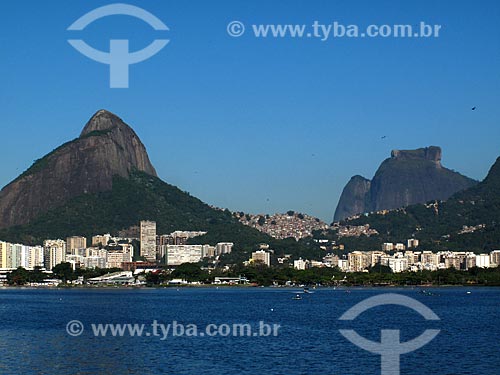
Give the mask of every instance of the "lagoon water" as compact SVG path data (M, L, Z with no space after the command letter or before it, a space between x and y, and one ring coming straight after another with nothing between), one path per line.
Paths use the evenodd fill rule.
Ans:
M414 352L401 356L401 374L469 374L496 375L500 373L500 288L448 288L432 289L432 295L419 294L419 289L325 289L318 289L310 294L302 294L302 300L293 300L294 290L277 288L204 288L168 289L0 289L0 374L4 375L141 374L273 375L380 374L380 356L365 351L353 345L337 331L342 328L353 329L370 340L380 341L380 329L401 329L401 341L406 341L421 334L426 329L441 329L440 334L429 344ZM162 323L196 324L202 330L209 324L249 323L255 326L261 321L281 325L278 337L169 337L163 341L153 335L138 337L95 337L90 324L113 323L151 324L155 320ZM346 310L368 297L388 292L402 294L414 298L428 306L440 317L441 321L427 321L411 309L395 305L379 306L363 313L355 321L343 322L337 320ZM80 336L72 337L65 330L70 320L80 320L86 327Z

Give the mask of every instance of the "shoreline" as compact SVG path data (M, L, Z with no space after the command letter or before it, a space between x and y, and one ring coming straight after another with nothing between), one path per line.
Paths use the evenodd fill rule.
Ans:
M175 290L184 289L252 289L256 290L263 289L270 289L277 290L281 289L288 290L294 290L307 288L307 286L265 286L243 285L190 285L168 286L115 286L111 285L95 286L76 286L67 285L63 286L0 286L0 290L117 290L146 290L169 289ZM399 289L412 290L417 289L421 290L430 289L469 288L500 288L500 285L479 285L475 284L467 285L456 285L450 284L448 285L411 285L406 286L396 285L376 285L372 286L368 285L332 286L320 286L315 288L315 290L353 290L376 289Z

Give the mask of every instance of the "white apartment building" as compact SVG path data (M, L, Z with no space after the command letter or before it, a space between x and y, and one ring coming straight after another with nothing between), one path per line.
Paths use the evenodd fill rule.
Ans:
M348 271L350 267L349 266L349 261L346 259L339 259L338 262L338 267L342 272L346 272Z
M167 265L179 265L185 263L196 263L200 261L203 257L203 245L167 245L166 262Z
M65 262L66 248L66 242L62 240L45 240L44 243L44 265L47 270L51 270L56 265Z
M367 253L359 251L355 251L348 254L348 258L350 269L353 272L361 272L363 271L370 266L371 259L369 257Z
M490 266L500 266L500 250L495 250L490 253Z
M234 244L229 242L220 242L222 243L217 243L216 248L216 255L218 256L231 253Z
M490 255L488 254L481 254L475 256L475 263L476 267L483 268L489 268L490 266Z
M299 260L294 260L293 265L294 265L294 269L300 270L304 270L308 268L309 264L309 262L308 260L304 260L301 258L297 259Z

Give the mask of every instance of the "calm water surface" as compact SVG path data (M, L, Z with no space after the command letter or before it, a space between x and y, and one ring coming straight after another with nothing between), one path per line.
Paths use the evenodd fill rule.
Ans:
M206 289L67 290L0 289L0 375L38 374L57 375L82 374L177 374L238 375L253 374L272 375L376 374L380 374L380 357L357 348L341 336L337 329L351 328L372 341L380 341L380 329L401 329L402 342L422 334L425 329L436 328L442 331L432 342L417 351L401 357L401 374L449 374L500 375L500 288L463 288L433 289L433 296L421 295L417 289L351 289L348 294L345 290L319 289L297 301L291 289L253 288ZM94 337L90 324L95 323L137 323L150 325L154 320L167 324L175 321L186 324L196 324L203 329L209 324L249 323L254 325L261 321L282 326L279 337L170 337L163 342L157 337ZM348 309L368 297L388 292L404 294L420 301L432 309L442 319L437 322L426 321L417 313L407 308L396 306L377 307L365 312L352 322L341 322L337 319ZM85 330L80 337L71 337L66 332L66 324L72 320L79 320L85 324Z

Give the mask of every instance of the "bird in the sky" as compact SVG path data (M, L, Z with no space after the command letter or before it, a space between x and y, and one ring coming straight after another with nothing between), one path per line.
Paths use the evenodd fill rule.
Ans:
M381 139L385 139L387 136L386 137L385 135L381 137Z
M476 108L475 105L474 107L472 107L473 112Z

